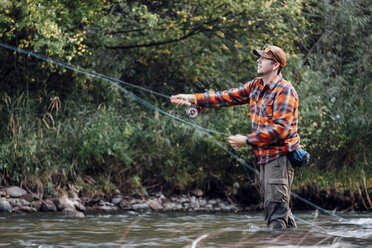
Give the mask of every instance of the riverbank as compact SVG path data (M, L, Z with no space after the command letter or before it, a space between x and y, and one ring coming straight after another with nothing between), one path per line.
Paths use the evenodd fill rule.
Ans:
M186 195L186 194L168 197L165 196L161 193L156 193L146 197L136 197L123 195L119 190L115 190L113 194L109 196L95 196L91 197L83 196L78 196L77 192L72 190L66 191L60 191L58 197L41 199L38 195L28 192L17 186L0 188L0 212L11 212L15 213L24 212L58 212L67 217L84 217L84 213L125 211L146 212L195 211L205 211L209 212L216 211L239 211L246 208L237 204L221 198L214 198L204 197L202 190L195 190Z
M0 212L9 212L13 213L28 212L59 212L62 216L69 217L84 217L86 213L105 212L131 211L140 212L170 212L174 211L187 212L192 212L196 211L205 212L231 212L261 210L263 206L258 194L244 195L240 197L236 197L233 202L232 197L213 197L206 195L200 189L196 189L186 194L167 196L160 192L152 193L145 197L123 195L119 190L115 190L112 195L102 196L96 195L91 197L85 196L79 196L78 193L72 190L58 192L58 196L52 198L42 197L36 194L28 192L17 186L0 188ZM342 193L334 189L317 191L316 189L302 188L293 192L312 202L324 208L344 212L353 210L360 211L372 210L372 205L368 191L363 192L361 191L356 192L346 191ZM292 197L291 206L292 210L310 210L313 208L299 199Z

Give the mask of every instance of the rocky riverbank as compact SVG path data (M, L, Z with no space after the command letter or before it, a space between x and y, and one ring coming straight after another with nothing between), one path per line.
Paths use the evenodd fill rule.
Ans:
M230 202L221 198L209 199L203 196L203 192L199 190L195 190L191 193L187 195L183 195L173 196L168 198L161 193L155 193L154 195L141 199L122 195L119 190L115 190L114 194L108 199L100 196L88 197L78 197L78 194L72 190L59 192L58 197L47 199L40 199L37 195L28 193L22 188L15 186L0 188L0 212L11 212L15 213L24 212L60 212L63 216L70 217L84 217L85 213L126 211L145 212L196 211L238 211L244 209L238 205Z
M257 191L254 195L252 190L240 192L240 196L235 196L236 203L230 199L205 197L203 191L196 189L187 194L167 196L160 192L150 194L145 197L135 197L122 194L119 190L115 190L111 196L96 196L90 197L84 196L80 196L73 190L64 191L60 190L56 197L50 198L41 197L36 194L28 192L17 186L6 187L0 188L0 212L10 212L14 213L27 212L57 212L66 217L84 217L86 213L105 212L131 211L140 212L157 212L190 211L219 212L258 210L262 210L262 203ZM333 189L329 190L321 190L313 188L309 189L302 188L295 192L312 203L327 209L333 209L341 212L353 210L372 210L371 196L367 190L363 191L360 189L353 193L351 191L339 192ZM290 205L293 210L308 210L313 208L299 199L293 198Z

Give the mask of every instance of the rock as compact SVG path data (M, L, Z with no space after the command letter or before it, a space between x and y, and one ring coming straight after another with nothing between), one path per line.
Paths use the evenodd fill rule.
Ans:
M191 202L190 201L190 199L188 197L184 196L183 195L180 199L180 201L182 204L187 203Z
M62 210L66 208L75 209L75 207L73 201L70 200L66 194L62 194L58 199L58 203L57 207Z
M116 205L120 203L122 200L122 199L121 195L114 195L111 200L112 203Z
M17 198L10 198L8 201L12 206L12 207L16 208L14 207L18 207L22 205L19 199Z
M175 212L176 211L184 210L183 206L181 205L183 204L176 204L176 206L174 208Z
M213 199L212 199L208 201L208 205L209 204L213 206L217 204L217 201Z
M107 212L112 212L117 211L120 209L112 203L107 202L102 200L101 199L98 203L98 205L97 209L100 210Z
M97 209L100 210L107 212L114 212L119 210L117 206L113 205L114 206L108 205L104 205L102 206L98 206Z
M176 204L172 202L167 202L163 204L165 212L166 211L172 211L177 209L177 204Z
M32 212L36 212L37 210L34 208L27 206L18 206L14 208L13 211L16 212L28 212L28 213Z
M0 197L6 197L7 195L6 191L4 190L6 189L0 189Z
M147 201L148 206L152 209L152 210L157 211L163 210L163 206L157 201L155 200L151 200L151 199Z
M13 207L12 206L5 198L0 198L0 212L12 212Z
M190 208L195 209L193 210L198 210L200 209L200 205L198 201L195 196L192 196L190 199Z
M205 193L203 191L198 188L196 188L190 192L192 193L192 194L199 197L203 195Z
M183 208L188 209L190 208L190 202L186 202L182 203Z
M10 186L5 188L5 193L6 191L7 196L17 198L17 197L21 197L27 194L27 192L23 189L17 186Z
M35 201L35 198L33 194L27 194L23 196L22 199L27 200L25 201L32 202L34 199Z
M200 198L199 201L200 207L202 207L203 208L207 203L206 199L202 198Z
M213 211L213 205L209 204L206 204L204 208L205 208L206 211Z
M137 212L147 212L151 210L148 204L144 203L138 203L140 204L136 204L132 205L132 209Z
M233 207L232 206L225 203L226 202L222 202L218 204L218 207L223 211L232 211L233 209Z
M79 199L73 199L72 201L75 207L78 211L85 212L86 210L86 209L82 203L81 203Z
M21 204L24 206L31 206L31 202L28 201L24 199L20 199Z
M86 216L81 212L71 208L64 208L62 212L63 216L66 217L70 217L77 218L75 217L82 218Z
M42 201L38 200L33 202L32 203L32 207L33 207L38 211L42 210L41 209L42 203Z
M128 210L132 209L132 205L127 201L126 200L122 200L119 204L119 207L124 210Z
M41 207L41 209L40 210L44 212L56 212L57 210L57 208L55 204L50 199L46 199L48 200L43 201Z
M23 199L15 198L11 198L8 200L10 204L14 207L21 206L30 206L31 204L31 203Z

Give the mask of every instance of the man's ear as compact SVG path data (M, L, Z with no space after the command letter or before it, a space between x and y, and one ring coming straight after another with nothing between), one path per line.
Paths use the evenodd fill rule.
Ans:
M273 67L273 71L276 70L278 70L280 67L280 63L278 62L276 62Z

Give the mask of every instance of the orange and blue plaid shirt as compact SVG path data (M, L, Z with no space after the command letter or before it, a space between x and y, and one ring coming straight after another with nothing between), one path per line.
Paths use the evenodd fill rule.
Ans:
M297 93L292 85L283 79L280 73L270 82L264 85L262 79L258 77L238 88L217 92L212 91L203 93L194 94L194 104L201 107L209 107L213 108L225 106L232 106L250 103L250 115L252 126L252 133L247 136L247 144L251 144L257 159L258 164L265 164L299 148L300 138L297 132L298 118L298 109L299 101Z

